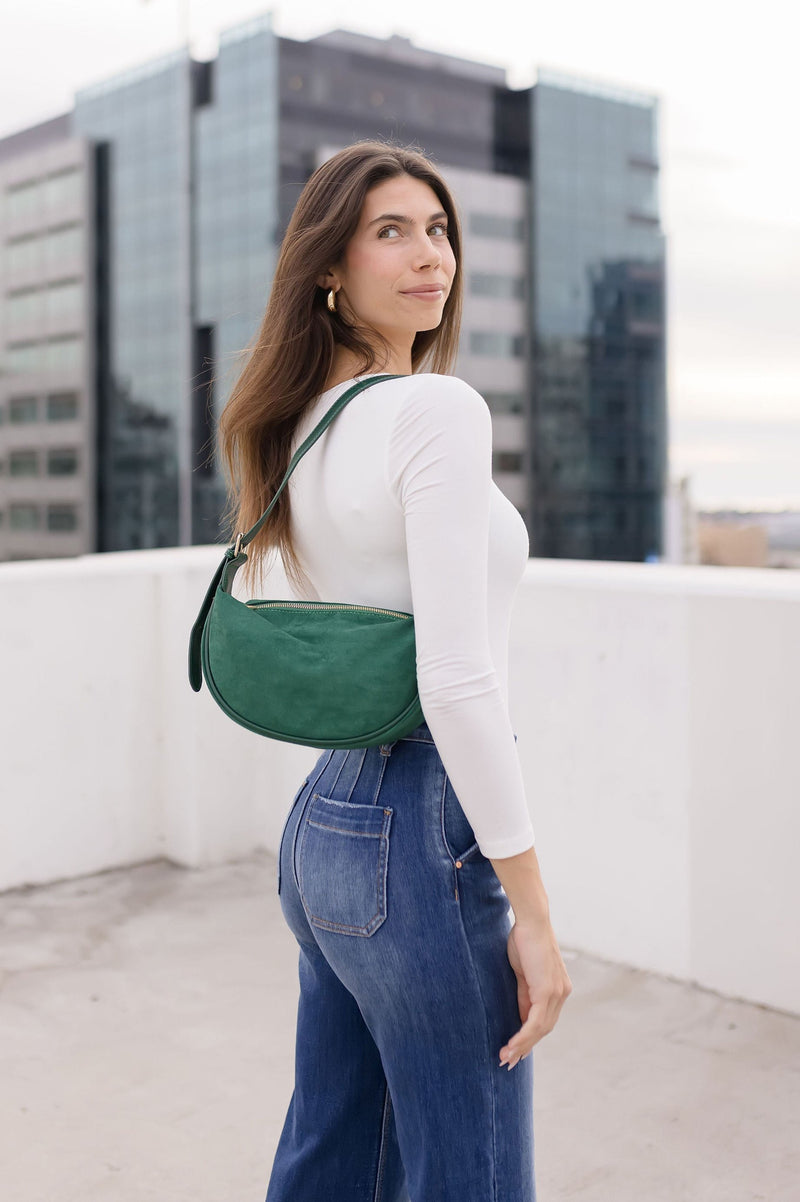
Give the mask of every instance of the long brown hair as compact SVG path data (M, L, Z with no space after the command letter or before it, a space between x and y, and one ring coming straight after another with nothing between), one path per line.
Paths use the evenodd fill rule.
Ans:
M306 406L324 390L339 343L364 359L358 375L366 374L376 365L375 333L346 324L338 313L330 313L318 278L340 261L359 222L366 195L375 184L406 174L430 185L448 216L449 239L457 267L438 328L417 333L412 348L412 371L427 369L444 375L452 369L457 353L462 303L460 223L455 203L439 172L419 150L376 141L361 141L337 153L314 171L301 192L280 249L269 300L258 332L245 352L247 361L233 387L219 423L219 448L229 477L227 514L231 537L250 528L267 508L288 469L294 431ZM249 584L261 572L268 549L279 549L287 577L300 587L306 578L292 542L290 527L289 488L285 487L257 537L249 545L244 577Z

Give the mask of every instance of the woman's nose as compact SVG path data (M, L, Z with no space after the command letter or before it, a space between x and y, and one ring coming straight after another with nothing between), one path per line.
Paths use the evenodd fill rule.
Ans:
M419 245L415 251L415 263L418 269L431 266L438 266L441 262L442 257L441 252L434 241L426 234L421 237Z

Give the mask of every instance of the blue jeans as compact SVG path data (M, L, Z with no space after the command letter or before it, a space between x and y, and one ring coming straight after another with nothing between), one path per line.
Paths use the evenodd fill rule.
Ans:
M508 901L490 862L479 849L425 722L401 740L363 750L324 750L295 797L281 838L277 885L283 914L299 945L300 996L297 1021L294 1087L268 1185L267 1202L535 1202L533 1151L533 1054L509 1070L499 1063L499 1049L520 1026L515 975L508 961L506 941L512 923Z

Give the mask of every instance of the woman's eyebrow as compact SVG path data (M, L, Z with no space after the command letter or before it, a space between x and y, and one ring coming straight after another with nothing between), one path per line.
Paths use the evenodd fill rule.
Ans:
M414 224L414 219L400 214L384 213L369 222L367 228L377 223L385 221L392 221L404 224ZM430 216L428 220L430 222L436 220L447 219L447 214L443 211L438 211Z

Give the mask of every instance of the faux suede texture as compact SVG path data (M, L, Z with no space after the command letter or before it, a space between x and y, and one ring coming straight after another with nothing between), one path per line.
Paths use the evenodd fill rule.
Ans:
M200 691L204 677L214 699L229 717L248 729L274 739L321 748L359 748L396 741L424 721L417 688L414 619L411 613L345 603L305 601L238 601L231 592L236 572L248 560L242 549L255 537L298 462L349 400L363 390L393 375L359 381L339 398L294 455L276 495L257 523L228 548L212 579L191 632L189 647L189 681L194 691Z
M413 615L327 602L242 602L219 589L204 629L201 648L203 673L212 695L227 715L249 729L275 739L322 748L359 748L400 739L424 721L417 690L416 657Z

